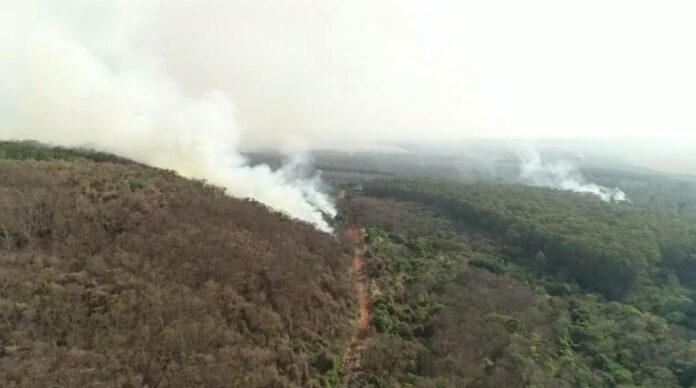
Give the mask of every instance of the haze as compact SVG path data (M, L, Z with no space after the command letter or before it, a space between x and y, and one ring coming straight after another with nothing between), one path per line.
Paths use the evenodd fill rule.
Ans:
M359 140L421 139L424 135L441 138L498 137L693 137L696 121L691 109L696 105L696 52L691 48L696 31L696 7L690 2L591 1L587 2L534 1L530 2L500 1L480 2L460 1L263 1L185 2L164 5L138 37L144 47L159 51L176 78L193 94L220 87L234 99L245 128L246 143L267 145L295 135L313 142L336 143Z
M691 48L696 31L696 8L692 2L587 1L583 2L536 1L528 2L502 1L338 1L308 0L136 2L92 1L33 2L50 23L68 24L75 34L90 34L90 46L115 69L119 67L118 49L129 44L143 57L156 62L189 96L198 96L212 89L227 93L237 110L243 146L280 146L297 136L315 145L323 145L432 138L589 137L694 137L696 96L696 52ZM7 1L2 6L3 39L18 39L36 28L30 17L16 18L18 10L29 6ZM113 30L123 32L115 42Z
M86 145L224 187L234 196L257 199L269 206L330 232L329 219L337 213L331 196L299 150L326 148L396 147L409 142L451 144L452 139L574 139L579 137L592 139L605 138L621 139L601 146L615 149L627 139L672 138L678 146L655 153L653 141L620 157L646 166L690 172L682 161L695 153L696 55L689 45L696 32L694 7L689 3L585 2L580 5L563 2L492 2L360 1L132 1L35 1L3 2L0 19L0 139L30 139L67 146ZM290 157L279 170L249 163L245 152L263 148L281 149ZM601 192L579 180L568 186ZM538 167L556 166L539 160ZM563 170L562 183L570 172Z

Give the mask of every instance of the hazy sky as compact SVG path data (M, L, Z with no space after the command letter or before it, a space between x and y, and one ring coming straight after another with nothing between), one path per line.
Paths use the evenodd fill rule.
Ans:
M124 45L141 60L152 62L186 94L194 98L212 89L224 91L233 102L243 145L279 145L296 136L318 145L398 139L492 137L576 137L659 136L696 138L696 1L467 1L375 0L103 1L39 1L44 18L67 25L77 35L90 37L85 44L116 72L129 64L119 56ZM0 11L8 17L16 2L0 0ZM33 23L29 20L15 34L32 33Z

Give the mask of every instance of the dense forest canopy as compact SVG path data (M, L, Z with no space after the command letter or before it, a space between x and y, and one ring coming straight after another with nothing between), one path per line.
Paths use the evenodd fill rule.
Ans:
M293 221L253 201L239 200L226 196L221 189L109 155L88 151L46 147L32 143L0 143L0 346L0 386L317 386L336 380L337 362L353 330L354 302L348 250L340 242L304 223Z
M596 196L496 180L448 175L445 158L436 167L386 171L378 157L345 163L347 156L318 155L325 177L340 195L334 236L320 233L307 224L289 219L254 201L229 198L222 189L100 152L46 146L32 142L0 142L0 381L6 386L71 385L390 387L689 387L696 384L696 219L693 197L694 183L686 177L602 169L587 170L587 176L604 185L625 189L631 202L603 201ZM369 327L351 354L351 371L343 370L357 327L356 273L350 267L358 252L364 257L369 309ZM343 233L345 227L360 228L364 246L357 247ZM278 160L252 155L255 163Z
M671 276L689 276L676 268L696 252L693 242L696 238L696 218L688 215L677 216L662 209L628 203L606 203L592 196L541 188L534 188L518 185L458 184L449 182L383 181L366 183L365 191L368 195L393 197L432 205L457 221L478 227L500 237L507 243L519 249L525 257L537 259L536 265L549 270L566 273L589 289L598 291L611 298L622 297L630 293L637 283L644 287L646 282L660 284ZM682 278L688 284L691 279Z
M367 227L368 254L374 291L372 323L376 332L368 354L366 382L379 386L462 386L485 387L514 386L591 387L605 386L688 387L696 381L694 285L687 269L694 268L694 224L690 216L676 217L668 209L625 203L606 203L593 196L516 185L392 179L367 182L350 201L351 213Z

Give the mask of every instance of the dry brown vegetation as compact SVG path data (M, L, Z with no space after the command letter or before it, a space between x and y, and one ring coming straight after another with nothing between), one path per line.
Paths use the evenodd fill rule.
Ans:
M339 366L335 364L351 335L355 305L349 250L332 237L315 231L312 227L272 212L258 203L230 198L217 188L178 177L173 173L127 163L96 162L81 158L49 161L0 160L0 386L254 386L259 387L310 386L329 380Z

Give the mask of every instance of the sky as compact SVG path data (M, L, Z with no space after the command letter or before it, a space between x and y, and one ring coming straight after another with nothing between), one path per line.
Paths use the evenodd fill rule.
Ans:
M0 139L32 139L52 144L93 147L224 187L230 195L253 199L331 233L330 220L337 212L330 192L310 167L309 148L357 148L418 142L481 138L680 138L677 144L696 144L696 51L692 48L696 30L696 6L689 2L591 1L575 2L557 1L291 0L0 0ZM257 148L276 148L287 155L287 162L279 169L250 164L245 152Z
M315 146L356 144L400 140L483 138L674 137L696 141L696 52L693 48L696 35L696 2L688 1L536 1L309 0L49 1L27 1L35 9L18 19L12 13L22 12L23 2L0 0L0 12L5 17L3 35L16 43L46 24L60 25L61 30L79 38L115 74L137 62L166 79L188 98L198 98L214 91L223 93L232 105L241 147L281 147L298 139ZM13 109L10 96L0 103L0 113L11 117ZM13 83L13 73L4 72L5 83ZM0 59L7 69L12 58Z
M235 102L245 130L243 138L250 143L267 144L291 134L317 142L340 143L357 140L485 137L696 137L696 52L693 48L696 31L696 3L689 1L436 1L404 0L392 1L261 0L255 1L199 1L165 5L152 28L142 32L143 45L159 50L174 75L192 94L211 88L222 88Z

